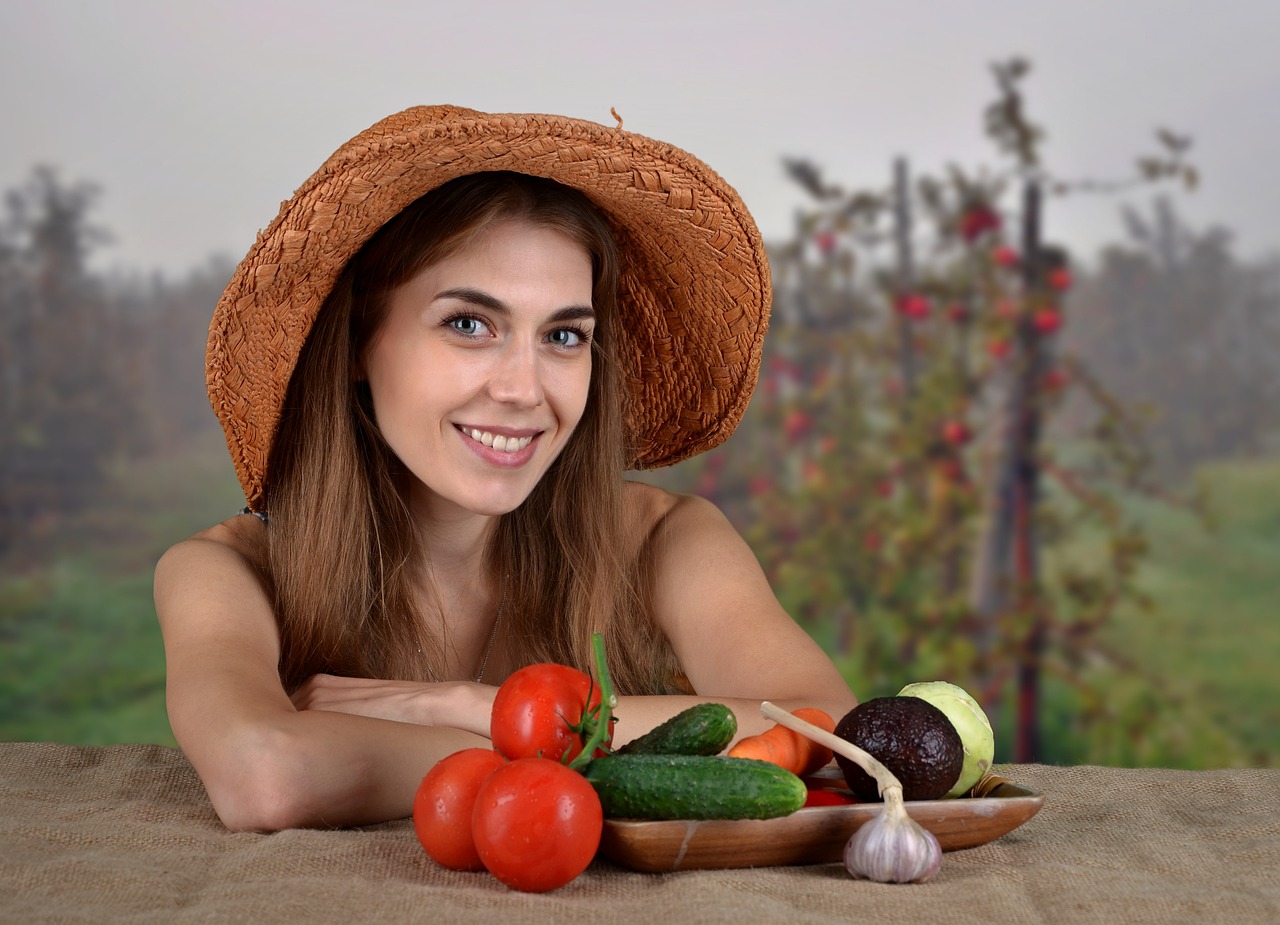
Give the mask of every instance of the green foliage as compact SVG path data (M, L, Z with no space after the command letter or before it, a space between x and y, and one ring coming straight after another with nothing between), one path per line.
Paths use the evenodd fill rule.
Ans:
M1229 739L1216 764L1280 766L1280 685L1275 672L1275 653L1280 652L1280 621L1274 618L1280 594L1280 495L1280 465L1274 459L1215 463L1200 470L1199 476L1213 487L1214 530L1206 530L1185 513L1164 505L1137 502L1135 512L1147 525L1152 547L1137 576L1155 606L1146 611L1124 606L1104 631L1113 650L1127 653L1141 677L1160 679L1153 685L1162 713L1180 726L1181 748L1190 755L1209 751L1212 742ZM1176 764L1176 754L1155 757Z
M1044 132L1027 122L1019 86L1026 64L997 67L998 99L986 112L986 130L1013 162L1004 172L950 170L911 185L903 162L889 191L845 191L810 163L790 163L788 172L813 197L793 240L773 249L776 324L748 437L729 459L708 461L693 488L713 492L744 528L784 605L835 655L854 689L864 697L894 691L905 681L944 677L976 693L1005 729L1002 760L1087 754L1095 741L1115 740L1097 754L1138 759L1182 754L1180 732L1150 722L1163 696L1191 715L1195 695L1180 688L1154 695L1146 672L1105 632L1121 606L1139 612L1150 603L1137 579L1150 542L1134 506L1143 495L1172 497L1154 482L1140 421L1080 360L1061 353L1060 330L1072 316L1067 297L1073 283L1066 251L1041 241L1040 209L1045 192L1070 188L1044 168L1037 149ZM1165 132L1163 167L1143 176L1184 178L1186 140ZM1069 396L1075 421L1070 440L1051 428ZM1240 753L1223 745L1218 754L1234 762ZM739 466L770 472L770 477L744 475Z
M0 578L0 740L55 741L88 744L147 742L173 744L164 707L164 651L152 599L151 579L155 562L167 546L231 514L243 503L218 433L207 420L205 433L163 456L122 461L111 471L108 483L77 515L63 519L5 559Z
M4 666L0 673L0 739L11 741L64 741L85 744L108 744L116 742L155 742L173 744L164 709L164 655L151 601L150 574L144 573L122 578L106 575L84 560L66 559L39 575L9 578L0 583L0 621L5 645Z
M1075 725L1141 723L1149 712L1141 689L1120 699L1105 667L1124 664L1101 632L1120 604L1145 601L1133 578L1148 548L1143 530L1124 515L1120 500L1150 487L1151 477L1135 419L1077 359L1062 357L1057 343L1073 281L1066 251L1041 240L1041 213L1046 190L1064 188L1040 162L1041 129L1027 121L1019 84L1029 67L1016 60L995 69L999 98L986 110L986 131L1013 163L1003 173L950 171L912 185L901 160L888 193L847 193L825 181L814 165L790 164L791 173L815 199L794 240L773 254L782 327L778 369L796 385L788 394L766 382L764 411L793 461L777 466L790 476L752 499L760 522L780 529L775 539L757 530L752 537L774 585L804 623L832 613L840 628L832 643L857 690L879 689L906 664L918 677L945 677L973 691L991 710L1015 714L1014 759L1044 758L1046 684L1066 684ZM1087 399L1091 430L1075 439L1076 463L1056 451L1043 437L1068 391ZM1180 176L1186 141L1165 132L1169 170L1145 170L1147 177ZM1073 559L1058 552L1088 534L1106 554ZM822 421L825 452L814 453L804 431L811 420Z

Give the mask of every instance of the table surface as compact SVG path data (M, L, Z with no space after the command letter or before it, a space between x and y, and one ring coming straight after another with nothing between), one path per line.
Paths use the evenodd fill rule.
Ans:
M442 870L422 853L408 820L355 829L287 831L273 834L230 833L220 825L193 770L178 750L150 745L88 747L41 743L0 743L0 923L376 922L617 923L814 923L891 921L929 923L1268 923L1280 923L1280 769L1173 770L1021 765L998 768L1005 777L1045 793L1044 808L1026 824L990 844L945 854L941 873L924 885L886 885L850 878L839 864L649 874L630 871L601 858L564 889L537 895L513 892L486 874Z

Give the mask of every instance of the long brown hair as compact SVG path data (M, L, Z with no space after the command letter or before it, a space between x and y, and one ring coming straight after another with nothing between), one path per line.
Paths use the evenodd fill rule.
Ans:
M622 475L626 457L621 414L621 379L616 362L618 259L610 227L583 194L549 180L497 171L459 178L422 197L381 228L348 264L321 309L291 379L267 471L268 565L281 637L281 677L290 689L317 671L363 677L427 680L427 664L443 665L443 641L424 637L417 587L423 554L402 490L404 470L379 433L365 384L357 381L357 360L384 317L390 291L454 252L495 221L516 218L559 230L584 246L592 258L595 324L589 402L570 441L521 507L499 518L485 555L489 580L504 583L503 639L517 664L551 661L591 669L591 633L604 633L612 677L621 693L657 693L668 689L677 670L669 644L646 611L636 562L624 561Z

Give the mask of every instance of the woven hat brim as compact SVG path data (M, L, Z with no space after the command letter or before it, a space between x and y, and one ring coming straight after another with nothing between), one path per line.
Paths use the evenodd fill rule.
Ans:
M634 469L670 465L723 443L738 425L756 383L772 297L769 267L760 233L736 192L703 162L678 148L617 128L551 115L485 114L455 107L415 107L384 119L343 145L284 205L237 268L217 306L210 327L206 356L207 388L250 507L261 510L267 462L288 383L308 331L343 267L379 227L421 196L454 178L480 172L506 170L549 178L584 192L601 209L616 234L621 259L619 356L626 385L624 416Z

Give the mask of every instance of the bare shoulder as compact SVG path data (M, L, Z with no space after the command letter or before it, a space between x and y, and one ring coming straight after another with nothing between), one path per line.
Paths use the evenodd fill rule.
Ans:
M237 678L246 691L249 677L260 690L278 686L279 639L271 586L265 569L266 527L254 517L240 516L205 529L168 549L155 567L154 603L165 644L170 691L206 691L220 687L229 676Z
M175 552L180 556L212 554L218 549L237 555L249 562L258 563L265 560L266 542L266 526L256 517L245 515L237 515L198 532L190 537L175 544L166 552L165 557Z
M628 534L636 546L637 552L696 533L707 531L726 531L737 535L723 513L711 502L699 496L672 492L646 483L628 482L624 499Z
M628 482L627 516L630 553L651 593L660 618L664 599L672 595L686 597L694 592L711 593L731 581L738 588L752 587L756 593L767 593L756 558L741 535L718 507L700 496L672 492L649 485Z
M847 686L825 654L779 603L752 548L724 513L712 502L697 496L672 493L648 486L629 487L628 511L638 538L640 575L651 614L666 635L692 688L704 696L783 700L837 707L851 705Z
M217 574L225 578L232 573L259 583L266 570L266 526L255 517L241 515L213 525L170 547L157 563L155 578L157 596L175 584L187 585L195 578Z

